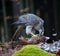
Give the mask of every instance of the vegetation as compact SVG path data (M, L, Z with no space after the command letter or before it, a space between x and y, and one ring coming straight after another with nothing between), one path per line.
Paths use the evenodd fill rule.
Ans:
M15 52L12 56L56 56L56 55L45 51L39 48L35 45L26 45L28 46L24 46L21 50Z

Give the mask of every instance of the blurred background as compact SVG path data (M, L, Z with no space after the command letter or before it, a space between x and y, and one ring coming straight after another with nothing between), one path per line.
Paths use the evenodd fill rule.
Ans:
M12 23L16 21L21 14L21 10L23 10L25 8L29 8L29 12L28 10L27 12L33 13L41 17L44 21L45 22L44 25L45 32L44 35L57 39L57 40L60 39L60 18L59 20L60 16L60 5L59 7L60 3L60 0L0 0L0 42L10 41L11 40L14 33L16 29L14 25L12 27Z

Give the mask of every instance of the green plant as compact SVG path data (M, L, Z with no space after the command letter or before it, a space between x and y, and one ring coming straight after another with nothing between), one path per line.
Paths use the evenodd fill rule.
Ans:
M15 52L12 56L56 56L56 55L45 51L39 48L35 45L26 45L28 46L24 46L21 50Z

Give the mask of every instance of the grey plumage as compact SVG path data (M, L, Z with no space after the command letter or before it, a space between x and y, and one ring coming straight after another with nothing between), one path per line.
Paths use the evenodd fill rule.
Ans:
M17 21L13 24L21 24L19 25L23 24L27 25L31 24L32 25L40 23L43 24L44 22L41 18L33 14L25 14L21 16L19 16L18 21Z
M44 20L38 16L34 14L26 13L28 14L26 14L19 16L18 21L14 22L13 24L17 25L23 27L21 26L26 26L30 25L34 27L33 28L39 31L41 28L44 33L44 26L43 28ZM17 31L16 31L14 35L15 35ZM18 29L19 29L19 28L18 27Z

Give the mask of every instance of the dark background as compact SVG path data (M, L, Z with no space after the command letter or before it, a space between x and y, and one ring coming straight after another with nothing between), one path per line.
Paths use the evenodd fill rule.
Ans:
M44 35L54 38L52 35L53 33L57 33L56 39L60 39L60 0L0 0L0 41L3 41L4 38L4 41L8 41L11 40L12 37L16 29L15 27L11 25L13 22L17 20L19 15L20 15L20 9L25 9L23 8L27 7L31 8L30 11L31 12L35 14L37 14L36 10L37 12L38 10L40 14L38 15L45 21L44 25L45 33ZM3 27L3 31L2 33L2 29ZM5 36L2 36L3 35Z

